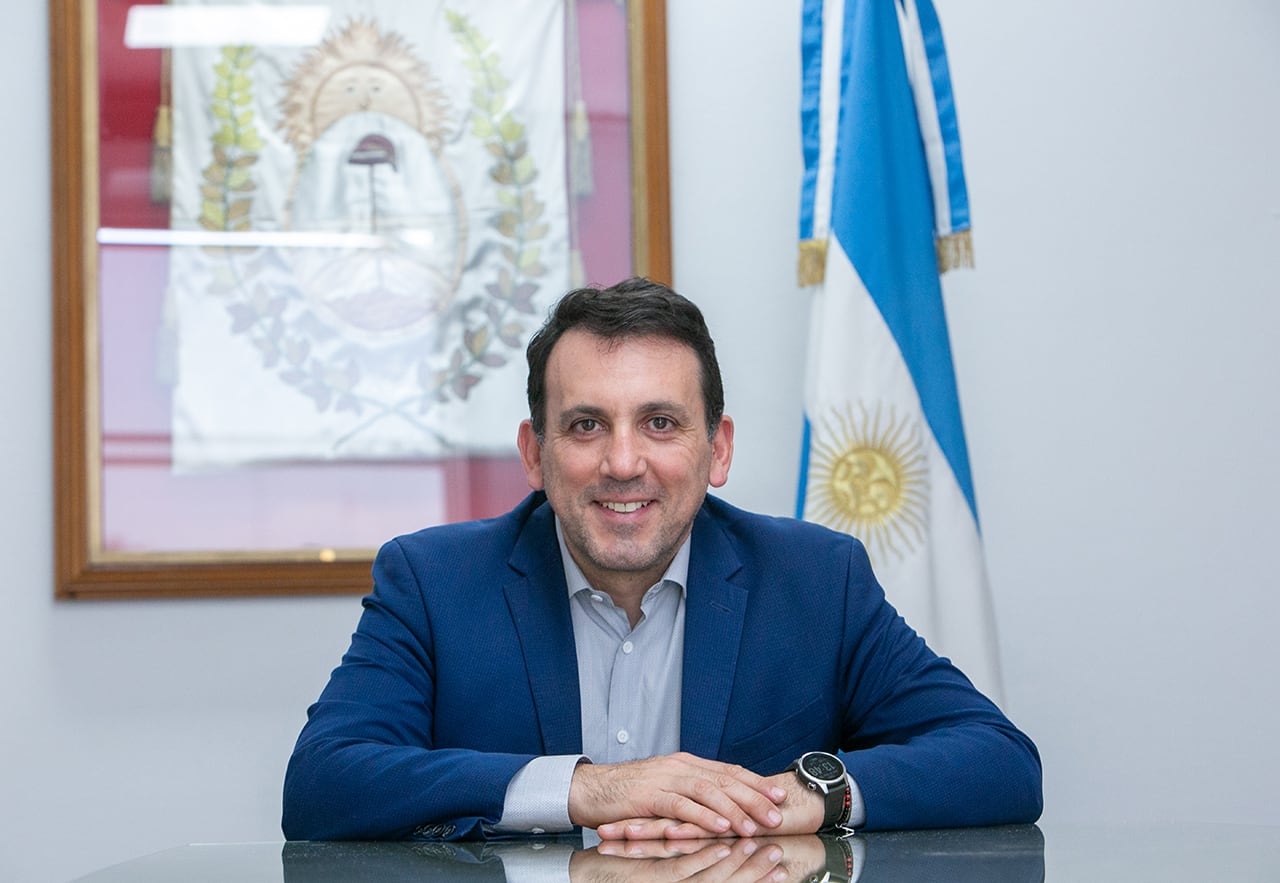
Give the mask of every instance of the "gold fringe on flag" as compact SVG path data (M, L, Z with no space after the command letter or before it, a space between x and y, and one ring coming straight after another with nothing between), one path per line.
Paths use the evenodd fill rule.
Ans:
M164 204L170 202L172 197L172 129L170 69L172 61L170 50L164 49L161 56L160 99L153 128L149 173L149 193L152 204Z
M150 200L157 205L170 202L172 186L172 135L171 108L162 104L157 110L154 126L149 168Z
M936 247L940 274L953 269L962 268L973 268L975 264L971 235L971 231L967 229L936 238Z
M798 284L803 287L821 284L824 280L827 249L827 241L823 239L810 239L799 242L798 264L797 268Z

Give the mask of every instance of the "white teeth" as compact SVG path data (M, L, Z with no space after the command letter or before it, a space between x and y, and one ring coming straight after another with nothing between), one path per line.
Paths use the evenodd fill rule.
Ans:
M648 502L632 502L626 503L604 502L602 506L613 511L621 513L630 513L635 511L648 505Z

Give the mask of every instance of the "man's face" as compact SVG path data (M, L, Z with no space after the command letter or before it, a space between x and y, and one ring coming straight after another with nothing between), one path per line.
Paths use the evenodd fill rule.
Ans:
M709 485L719 487L726 482L732 455L733 422L724 416L713 439L708 440L699 361L693 349L673 339L645 337L611 342L577 329L566 332L553 347L546 367L545 438L539 445L528 419L520 425L518 442L530 487L544 490L562 525L568 549L593 586L604 591L627 587L642 591L659 579L688 534Z

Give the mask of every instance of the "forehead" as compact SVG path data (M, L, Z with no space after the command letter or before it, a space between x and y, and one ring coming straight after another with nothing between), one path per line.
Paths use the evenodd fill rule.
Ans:
M682 399L690 397L701 399L701 368L697 355L689 345L672 338L654 336L606 338L573 328L556 341L548 360L546 379L547 395L552 398L608 395L612 397L631 393Z

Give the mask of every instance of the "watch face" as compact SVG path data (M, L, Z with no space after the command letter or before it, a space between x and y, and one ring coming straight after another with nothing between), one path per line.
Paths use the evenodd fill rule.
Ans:
M845 771L843 765L837 757L829 754L816 752L803 757L801 764L805 772L816 779L825 782L835 781L844 775Z

